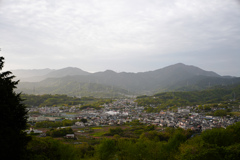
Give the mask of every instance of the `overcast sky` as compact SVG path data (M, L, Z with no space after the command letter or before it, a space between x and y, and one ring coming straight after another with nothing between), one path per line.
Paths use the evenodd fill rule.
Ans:
M109 69L119 72L123 71L130 72L140 72L154 70L168 66L180 62L189 65L193 65L209 71L213 71L221 75L225 75L240 76L240 2L237 0L0 0L0 46L1 50L0 55L5 57L5 65L4 70L21 69L41 69L45 68L58 69L66 67L77 67L90 72L102 71Z

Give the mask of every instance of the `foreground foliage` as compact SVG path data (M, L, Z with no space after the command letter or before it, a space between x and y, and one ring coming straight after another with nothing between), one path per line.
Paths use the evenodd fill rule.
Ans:
M13 81L14 76L11 75L11 72L7 71L8 72L4 72L0 73L0 120L1 124L0 135L0 142L2 146L0 152L1 159L24 159L25 151L26 146L29 139L26 135L22 130L26 129L27 113L26 109L24 104L22 104L22 100L20 96L20 94L15 93L14 90L15 89L17 84L18 84L18 81ZM4 62L4 58L0 56L0 71L2 70Z
M92 155L92 152L93 148L87 144L75 145L76 146L72 145L63 143L61 141L55 140L51 138L39 138L35 137L28 145L28 159L35 160L75 160L83 158L89 156L87 155Z
M118 136L114 136L111 138L104 138L97 145L92 145L85 143L76 145L61 143L63 142L49 138L35 138L29 143L28 148L30 159L72 159L101 160L159 160L157 159L166 160L216 160L214 159L223 160L236 160L240 158L240 140L239 136L240 132L240 122L233 124L225 129L221 128L217 128L210 130L205 130L202 134L191 137L193 133L191 130L176 129L172 128L167 128L162 133L150 127L150 130L146 131L147 127L143 127L146 128L138 138L129 138L123 137L126 130L118 128L109 130L109 134L118 134Z

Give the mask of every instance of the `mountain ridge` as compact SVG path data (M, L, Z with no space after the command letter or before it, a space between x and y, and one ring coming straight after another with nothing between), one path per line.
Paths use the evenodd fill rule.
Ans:
M201 68L191 65L186 65L182 63L177 63L172 65L171 65L158 69L152 71L140 72L125 72L127 71L120 72L116 72L112 70L99 71L97 72L92 73L88 72L76 67L67 67L59 69L48 69L50 68L42 69L23 69L11 70L15 76L23 82L38 82L48 78L59 77L69 76L80 75L101 74L99 73L106 74L110 73L115 74L143 74L147 73L150 75L152 74L150 73L162 72L157 74L164 74L163 70L168 70L169 73L169 68L173 70L185 67L183 68L190 68L198 71L202 73L198 75L202 75L204 71L205 73L208 72L209 76L221 76L216 73L212 71L206 71L201 69Z
M134 73L128 72L122 72L118 73L114 71L110 70L103 71L101 72L89 73L80 69L71 67L66 68L49 73L50 74L46 78L39 82L20 82L18 88L23 93L27 92L29 93L34 91L35 94L65 94L74 95L79 94L83 95L89 92L93 94L101 92L108 92L108 94L115 92L118 94L125 94L129 93L134 94L150 94L164 91L183 90L190 90L195 89L200 90L208 88L210 83L211 86L220 85L228 85L232 83L236 83L240 82L240 78L234 77L227 77L221 76L216 73L212 71L206 71L194 66L187 65L180 63L172 65L163 68L152 71ZM72 71L75 70L76 72ZM78 87L83 86L85 87Z

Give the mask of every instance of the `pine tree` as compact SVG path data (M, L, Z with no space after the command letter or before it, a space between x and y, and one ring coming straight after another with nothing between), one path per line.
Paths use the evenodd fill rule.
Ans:
M26 159L24 158L26 151L26 146L29 140L29 139L24 131L25 128L26 130L27 118L27 113L25 105L22 102L22 100L20 96L20 93L16 93L14 90L19 81L14 81L13 79L14 77L10 71L6 71L6 72L0 72L0 128L1 126L0 133L0 142L1 146L0 153L0 159ZM0 71L3 71L2 70L4 63L4 58L0 56Z

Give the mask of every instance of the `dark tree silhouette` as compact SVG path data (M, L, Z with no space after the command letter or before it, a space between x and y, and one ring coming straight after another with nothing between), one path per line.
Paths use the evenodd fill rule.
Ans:
M14 93L14 87L15 89L19 81L14 81L13 79L14 77L10 71L6 71L6 72L0 72L0 128L1 126L0 133L0 145L1 143L0 152L0 159L26 159L25 155L26 151L26 146L29 140L30 140L23 131L26 127L27 117L27 113L25 105L22 102L22 100L20 96L20 92L18 95L15 91ZM4 65L4 58L0 56L0 71L2 71L2 69Z

